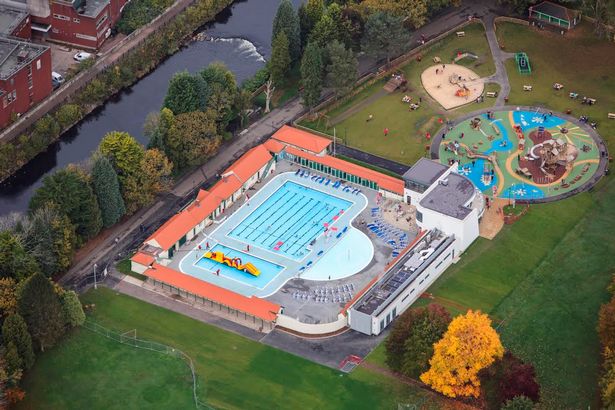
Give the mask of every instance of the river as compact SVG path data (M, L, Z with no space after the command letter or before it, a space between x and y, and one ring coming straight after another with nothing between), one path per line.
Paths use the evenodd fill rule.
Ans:
M184 70L195 73L213 61L222 61L235 75L239 84L265 65L265 60L270 55L271 31L272 21L280 0L244 0L236 2L218 15L215 21L203 29L212 40L193 41L162 63L151 73L104 104L67 132L56 142L0 185L0 215L26 211L30 200L36 188L40 186L44 177L71 163L78 163L88 158L106 133L115 130L128 132L142 143L147 145L147 139L143 134L142 127L147 114L160 110L167 88L168 82L174 73ZM302 0L292 0L297 8Z

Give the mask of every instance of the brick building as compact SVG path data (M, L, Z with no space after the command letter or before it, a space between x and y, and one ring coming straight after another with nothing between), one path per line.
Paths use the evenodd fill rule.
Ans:
M12 38L0 37L0 127L6 126L10 121L12 116L18 115L27 112L31 107L45 98L52 92L51 71L51 52L49 47L38 45Z
M0 5L0 36L12 36L28 40L31 36L31 20L29 15L26 11L12 8L4 5Z
M40 32L50 40L95 50L100 48L111 33L111 28L121 16L121 11L127 0L74 0L70 1L60 0L50 0L50 10L46 13L33 14L32 19L34 24L33 29Z

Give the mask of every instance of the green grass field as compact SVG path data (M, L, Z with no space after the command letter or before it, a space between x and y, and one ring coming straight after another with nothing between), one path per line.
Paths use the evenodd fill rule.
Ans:
M436 395L406 385L361 367L348 375L161 308L101 288L83 295L83 303L94 303L97 307L89 316L98 323L121 332L137 329L138 337L174 346L189 355L194 360L199 380L199 398L215 408L258 409L286 408L291 409L357 409L396 408L398 403L421 404L434 409L446 407L446 403ZM191 381L188 369L183 362L152 352L134 349L114 342L84 329L76 332L58 347L43 354L26 379L25 386L28 398L19 408L95 409L126 408L192 408Z
M451 62L458 52L470 51L478 55L478 60L463 59L459 64L468 66L483 77L494 73L495 69L482 24L473 24L465 28L466 37L458 38L454 34L433 45L429 50L423 53L421 61L412 61L401 68L409 82L409 89L406 93L395 92L388 95L381 90L387 79L378 81L327 114L330 123L328 128L325 120L313 121L305 121L300 124L331 135L335 127L337 136L343 139L347 145L404 163L411 164L426 153L425 146L428 142L425 137L426 133L434 134L442 125L437 119L452 116L490 106L494 103L495 99L487 99L481 104L471 103L449 113L443 113L441 107L426 94L421 85L420 75L427 68L434 64L432 59L437 56L444 62ZM408 109L408 104L401 103L401 98L406 94L413 97L414 102L422 98L422 105L418 110L412 111ZM500 87L496 84L486 84L486 91L497 91ZM388 128L390 132L387 137L382 136L384 128ZM365 121L371 113L373 118L370 122Z

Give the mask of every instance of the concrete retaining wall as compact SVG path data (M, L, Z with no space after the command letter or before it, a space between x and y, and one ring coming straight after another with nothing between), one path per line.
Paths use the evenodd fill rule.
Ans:
M309 335L322 335L336 332L342 329L348 325L348 320L346 316L342 314L338 314L338 320L334 322L315 324L310 324L301 322L298 320L283 314L279 314L276 321L276 325L301 333Z

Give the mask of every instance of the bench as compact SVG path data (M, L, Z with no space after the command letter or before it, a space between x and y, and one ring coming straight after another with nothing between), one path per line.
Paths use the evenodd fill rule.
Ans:
M532 91L532 88L534 88L530 85L524 85L523 88L524 91Z
M458 31L460 32L456 32L457 37L465 37L465 31Z
M489 97L494 98L498 96L498 92L496 91L494 92L486 92L486 96Z
M608 118L611 119L615 119L615 113L608 113Z

